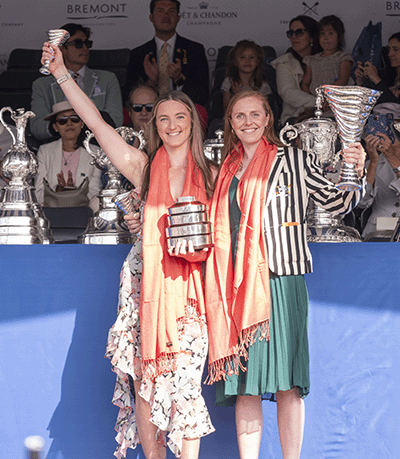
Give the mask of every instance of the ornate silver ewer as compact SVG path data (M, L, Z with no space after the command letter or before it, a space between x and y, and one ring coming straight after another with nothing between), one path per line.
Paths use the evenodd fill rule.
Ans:
M306 120L293 126L287 124L280 132L280 139L285 145L289 146L291 141L299 137L300 143L300 148L306 151L315 153L319 159L326 177L330 169L334 169L339 160L340 152L336 152L336 148L337 138L339 130L336 124L332 119L326 118L322 118L322 110L323 98L322 94L317 92L315 117ZM361 242L361 238L357 230L351 227L345 226L341 216L335 216L323 208L316 205L312 199L310 199L307 211L307 242Z
M216 138L210 139L205 140L203 145L204 153L207 158L216 162L219 164L221 161L222 149L224 145L224 140L223 138L224 134L223 130L220 129L215 131Z
M67 41L70 36L69 32L63 29L51 29L47 31L47 32L49 43L55 46L61 46ZM44 65L39 69L40 73L44 74L45 75L49 75L50 73L49 67L50 63L50 60L46 60Z
M195 250L200 250L207 247L212 247L213 241L212 227L207 210L207 206L197 201L195 197L191 196L186 196L177 199L174 205L168 209L168 226L166 230L167 242L169 247L175 247L175 245L183 240L187 242L191 241Z
M84 143L85 148L92 157L95 165L106 173L108 180L106 187L99 193L99 209L90 220L86 229L82 235L78 236L78 242L85 244L132 244L136 236L131 234L124 219L125 211L114 202L118 200L118 196L126 192L121 183L121 174L105 154L102 149L98 148L95 151L89 142L94 136L93 132L87 131ZM128 127L123 126L115 129L127 142L131 141L134 137L138 137L140 142L139 149L145 148L145 140L143 135L143 131L137 132Z
M317 95L322 95L327 101L337 121L342 148L346 147L351 143L357 142L361 140L361 136L369 115L382 92L375 90L358 86L345 86L323 85L316 89ZM361 186L357 173L355 164L343 162L339 180L335 187L344 191L354 191L359 190Z
M0 204L0 244L48 244L54 242L48 222L36 198L34 187L27 182L36 175L38 166L37 159L27 146L25 140L25 132L28 119L36 115L32 112L18 109L14 112L10 107L3 107L0 111L0 121L10 134L13 140L13 144L3 158L2 165L2 174L9 180L8 184L4 187ZM3 118L3 113L8 110L16 126L16 138Z

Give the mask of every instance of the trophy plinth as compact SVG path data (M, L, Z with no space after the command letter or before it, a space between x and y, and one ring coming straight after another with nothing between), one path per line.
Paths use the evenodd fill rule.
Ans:
M25 140L25 132L28 119L36 115L32 112L19 109L15 112L9 107L3 107L0 111L0 121L10 134L13 140L13 144L3 158L2 165L2 172L5 178L10 179L3 189L0 205L0 244L48 244L54 242L48 222L36 198L34 187L27 182L36 175L38 166L37 159L27 146ZM16 137L3 119L4 111L10 111L12 120L16 123Z
M333 168L339 162L340 152L335 153L337 138L339 131L337 125L332 119L326 118L322 118L322 104L323 100L321 96L317 94L315 117L293 125L286 124L280 132L280 139L285 145L289 146L290 142L298 138L300 142L300 148L308 152L314 152L320 161L325 177L329 168ZM335 216L324 209L316 205L310 198L307 210L307 238L308 242L324 242L328 243L351 242L361 242L361 238L357 230L351 227L345 226L341 216Z
M346 148L349 144L360 141L363 130L369 115L382 92L375 90L358 86L345 86L323 85L316 89L317 95L324 97L327 101L335 117L338 127L342 148ZM355 191L360 190L361 186L356 169L357 165L343 162L339 180L335 187L344 191Z
M51 29L47 31L48 39L49 43L55 46L61 46L67 41L70 36L70 35L67 30L61 29ZM44 74L45 75L49 75L50 73L49 66L51 61L50 60L46 60L43 66L39 69L40 73Z
M205 248L213 246L213 241L212 226L210 222L207 210L207 206L197 201L195 197L191 196L187 196L177 199L174 205L168 209L168 226L166 230L167 242L169 247L174 247L180 242L184 240L188 243L192 242L195 250L201 250Z
M91 148L90 141L95 135L88 130L84 142L85 150L92 156L94 164L106 173L108 180L106 187L99 193L99 209L90 220L87 227L82 235L78 236L78 242L85 244L132 244L137 236L130 234L127 224L124 219L125 211L115 204L119 195L123 195L126 191L122 186L121 181L121 174L101 149L94 150ZM127 142L131 141L134 137L138 137L140 141L139 149L143 149L145 145L143 131L137 132L131 128L123 126L115 129Z

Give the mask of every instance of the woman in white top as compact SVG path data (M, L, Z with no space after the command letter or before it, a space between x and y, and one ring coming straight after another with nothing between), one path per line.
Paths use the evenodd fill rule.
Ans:
M281 118L281 125L288 121L293 123L303 112L308 111L312 114L315 108L315 96L308 94L301 90L301 83L306 69L302 59L306 56L314 54L320 51L320 46L318 40L318 22L307 16L301 15L291 20L289 29L286 34L290 40L291 48L283 55L271 62L276 71L277 86L278 92L281 97L283 102L283 106Z
M88 204L96 211L98 204L97 196L102 188L101 177L101 171L95 165L91 164L92 158L83 147L84 131L84 123L72 108L67 100L53 105L53 111L45 118L51 120L51 128L60 135L60 139L41 146L38 151L38 172L35 178L36 197L40 204L45 205L44 198L44 178L52 190L60 193L78 188L87 176L89 183L87 197Z

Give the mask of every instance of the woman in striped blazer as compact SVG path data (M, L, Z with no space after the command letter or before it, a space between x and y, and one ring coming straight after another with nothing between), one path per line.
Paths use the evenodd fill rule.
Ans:
M361 192L340 191L325 177L315 155L295 148L283 147L274 134L272 112L264 96L254 91L245 91L233 96L226 112L223 160L216 184L210 213L214 226L215 243L207 262L205 287L210 346L209 351L209 382L216 382L216 403L220 405L236 405L236 422L240 459L258 458L262 429L261 399L266 397L277 402L278 422L283 459L291 459L300 457L304 423L304 398L309 392L309 359L307 330L308 296L303 274L312 272L312 264L306 238L306 212L309 199L335 214L345 214L359 202ZM347 163L355 163L360 178L364 173L365 152L358 142L343 151Z

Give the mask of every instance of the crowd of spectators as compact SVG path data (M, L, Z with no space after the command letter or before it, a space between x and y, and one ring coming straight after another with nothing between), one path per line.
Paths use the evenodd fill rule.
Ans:
M226 76L217 88L221 95L221 108L224 112L232 96L245 89L256 89L267 97L274 113L276 133L288 122L292 124L315 115L315 88L323 84L355 84L377 89L383 92L375 108L375 113L392 113L395 121L400 119L400 32L389 38L386 60L382 59L382 69L369 62L354 62L351 54L346 50L344 25L340 18L332 15L322 18L319 23L309 16L302 15L291 19L286 35L289 40L287 52L273 60L265 58L263 46L246 38L233 45L225 63ZM92 42L90 29L79 24L70 23L59 27L67 30L70 36L61 49L68 72L99 109L104 119L112 126L129 125L138 131L144 130L152 115L152 109L157 96L174 89L184 92L193 100L202 121L203 131L213 138L215 128L223 128L223 118L211 119L209 109L215 88L210 92L209 69L204 46L177 33L180 16L180 2L173 0L151 0L149 19L154 28L154 38L131 50L126 82L122 88L114 73L104 70L92 70L87 65ZM378 134L367 137L366 148L369 154L367 198L362 201L361 206L374 210L367 229L376 230L376 218L380 216L400 218L400 187L397 183L400 173L400 144L394 131L395 141L389 141ZM30 132L40 146L38 157L42 158L44 150L61 150L60 132L55 131L54 107L66 100L61 89L53 76L40 77L33 83L31 109L36 115L29 123ZM50 187L61 190L59 178L64 166L60 163L57 172L57 166L52 166ZM76 178L73 172L65 170L64 182L77 187ZM41 169L40 178L36 180L38 195L42 200L43 179L46 175ZM385 181L378 181L381 169L385 171ZM51 161L57 161L59 155L54 155ZM333 116L326 110L325 116Z

